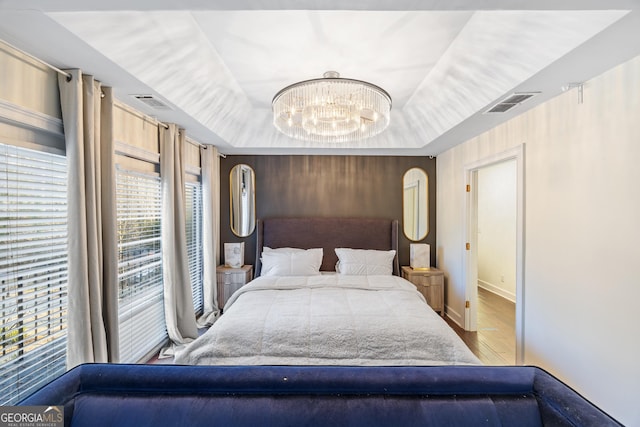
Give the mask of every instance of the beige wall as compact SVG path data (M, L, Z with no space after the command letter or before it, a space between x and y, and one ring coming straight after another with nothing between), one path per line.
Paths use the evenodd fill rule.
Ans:
M0 119L0 142L5 144L18 145L24 148L37 149L60 154L64 154L64 138L62 126L58 86L57 81L57 73L36 61L22 54L0 41L0 110L2 111Z
M116 102L114 110L114 136L116 143L116 163L126 169L155 173L159 172L160 148L158 125L157 121L131 108L120 102ZM197 181L200 174L200 144L187 138L184 155L185 159L185 179L191 181Z
M114 137L116 145L116 163L124 169L150 173L159 173L160 150L159 143L158 125L151 119L120 103L116 103L114 110Z
M40 63L29 58L0 42L0 99L56 118L61 118L59 94L57 82L57 73Z
M464 252L464 169L467 165L521 144L525 144L525 185L524 356L526 364L539 365L557 375L626 425L640 425L640 407L637 403L640 366L637 362L640 340L636 319L637 303L640 298L640 276L637 271L638 257L637 239L640 234L640 166L640 56L586 83L583 104L579 104L576 90L567 92L520 116L440 155L437 160L438 265L447 272L447 309L454 314L464 313L465 290L463 280Z

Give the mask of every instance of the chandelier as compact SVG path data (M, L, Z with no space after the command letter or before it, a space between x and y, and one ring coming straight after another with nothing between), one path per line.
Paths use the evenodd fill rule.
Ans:
M324 72L323 78L302 81L286 87L277 93L272 100L273 119L275 127L281 132L292 138L314 142L333 142L337 143L362 140L381 133L390 123L391 98L387 92L375 85L359 80L340 78L338 73L334 71Z

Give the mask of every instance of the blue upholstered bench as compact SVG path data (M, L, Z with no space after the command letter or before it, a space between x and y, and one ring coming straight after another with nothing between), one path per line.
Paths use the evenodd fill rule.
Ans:
M607 426L619 424L565 385L543 370L533 367L488 367L454 366L432 367L344 367L246 366L240 367L200 366L90 364L76 367L23 401L20 405L63 405L65 409L65 425L80 426L312 426L520 426Z

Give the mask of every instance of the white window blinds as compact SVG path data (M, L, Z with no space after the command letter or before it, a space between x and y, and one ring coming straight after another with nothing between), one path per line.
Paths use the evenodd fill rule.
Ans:
M185 187L186 225L187 249L189 265L190 278L194 308L197 315L203 313L203 264L202 241L202 187L200 182L186 182Z
M160 177L118 169L117 174L117 216L119 261L118 265L119 285L119 311L120 363L135 363L140 361L151 352L156 350L167 338L164 314L161 239L161 184Z
M0 334L2 346L0 358L0 405L13 405L66 371L67 256L67 188L66 159L62 156L0 144Z

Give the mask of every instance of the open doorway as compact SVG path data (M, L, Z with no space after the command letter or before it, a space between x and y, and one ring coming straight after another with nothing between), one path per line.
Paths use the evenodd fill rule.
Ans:
M514 158L479 168L477 172L476 184L477 192L477 275L478 279L477 320L477 328L478 338L501 364L512 365L516 362L515 347L516 263L517 174L517 164Z
M523 364L523 306L523 267L524 163L524 146L479 161L465 167L467 186L466 222L467 260L465 264L466 292L465 330L478 331L479 335L495 340L493 344L505 359L505 364Z

